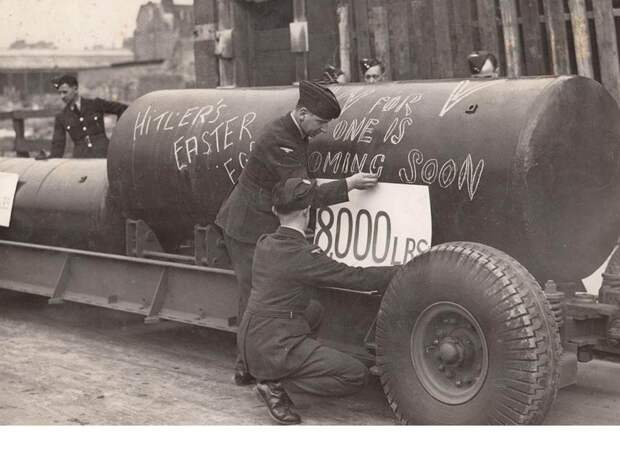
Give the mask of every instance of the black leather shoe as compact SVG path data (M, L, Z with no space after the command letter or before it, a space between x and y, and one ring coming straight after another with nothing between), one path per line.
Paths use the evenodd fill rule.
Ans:
M292 410L293 404L288 395L280 383L276 382L257 382L255 390L259 398L266 404L270 417L279 424L286 425L301 424L301 416Z
M256 382L256 379L246 370L236 366L234 376L234 383L238 386L245 386L253 384Z

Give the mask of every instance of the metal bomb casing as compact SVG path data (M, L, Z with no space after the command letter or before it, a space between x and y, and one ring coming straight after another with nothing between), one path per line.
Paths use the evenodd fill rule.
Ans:
M10 227L0 229L0 238L15 241L120 254L124 253L124 222L119 209L112 205L108 196L108 187L106 167L106 159L52 159L40 161L28 158L1 158L0 163L0 171L19 174L19 180L15 196Z
M597 82L577 76L514 79L483 79L395 82L371 86L356 84L332 87L342 107L342 115L329 126L328 132L311 140L308 162L310 175L319 178L342 178L360 170L380 173L380 182L428 186L432 216L432 244L460 240L484 243L511 254L539 279L578 280L592 273L609 254L619 234L620 110L610 94ZM142 96L121 117L110 142L108 170L112 194L121 201L126 216L142 218L152 227L164 247L173 247L190 234L192 225L212 223L221 204L230 192L265 125L295 107L298 94L297 88L273 88L161 91ZM407 197L392 200L407 205Z

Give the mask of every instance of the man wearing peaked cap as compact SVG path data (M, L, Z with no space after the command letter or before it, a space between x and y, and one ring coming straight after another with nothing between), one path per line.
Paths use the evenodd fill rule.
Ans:
M320 118L326 120L334 119L339 117L341 110L339 103L333 93L328 89L316 83L308 81L301 81L299 90L300 94L298 106L304 107L309 111Z
M105 132L104 119L104 114L114 114L119 118L128 106L124 104L98 98L92 99L79 96L78 81L73 75L63 75L52 82L65 105L64 109L56 116L52 144L51 157L63 157L66 144L66 134L68 133L74 143L73 158L106 158L109 141Z
M497 60L494 54L484 50L474 51L467 57L472 77L483 78L497 78L499 74L499 68Z
M252 279L252 263L256 242L261 235L275 231L278 226L278 219L272 212L272 190L277 183L293 177L308 178L308 139L325 132L329 121L340 116L340 105L332 92L323 86L307 81L300 81L299 100L293 110L268 124L257 141L237 184L218 212L216 223L223 231L224 239L238 281L240 297L237 322L241 321L250 294ZM368 173L357 173L347 178L329 182L317 187L312 204L315 208L348 201L348 190L373 188L377 183L378 176ZM238 356L234 380L237 385L251 384L254 380L247 373Z
M374 84L378 82L384 81L386 79L385 72L386 70L384 64L380 61L374 58L365 58L360 61L360 66L362 70L363 78L365 83L370 84Z
M351 267L330 258L317 246L306 241L304 233L310 219L310 208L318 192L316 181L303 178L291 178L276 185L273 192L273 208L280 221L280 227L273 233L261 236L258 240L254 257L252 289L248 304L238 331L238 345L242 359L250 374L257 378L256 391L264 402L272 419L281 424L296 424L301 422L286 391L307 393L323 396L339 396L351 394L363 388L369 373L364 365L349 355L323 345L311 336L313 327L318 327L320 320L308 310L314 288L330 286L364 291L385 290L398 267Z

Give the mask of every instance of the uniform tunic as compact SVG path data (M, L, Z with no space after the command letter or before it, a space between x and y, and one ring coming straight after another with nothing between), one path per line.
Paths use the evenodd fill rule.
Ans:
M252 290L246 311L238 332L238 347L249 372L259 380L285 380L295 383L298 389L317 394L330 395L347 394L362 386L366 375L366 368L352 357L322 345L312 337L308 322L304 316L304 311L308 306L314 288L330 286L360 290L385 290L397 268L393 267L351 267L330 258L318 247L307 242L301 233L291 228L281 227L274 233L262 236L258 241L254 258Z
M105 132L104 119L104 114L115 114L118 118L128 106L122 103L107 101L99 98L91 99L80 97L80 109L72 109L69 104L56 116L52 144L51 157L63 157L66 143L66 133L68 132L74 143L73 158L106 158L108 146L109 141Z
M238 241L254 245L261 235L275 231L279 225L278 219L272 212L272 189L278 182L291 178L308 178L307 164L308 160L308 138L303 136L293 120L290 113L268 124L262 137L260 137L232 193L222 206L215 221L227 234ZM345 179L318 185L313 206L320 207L348 201L348 191Z
M238 321L240 323L250 293L252 277L252 261L256 242L261 235L275 231L279 225L278 219L272 212L272 189L280 181L295 177L307 178L308 138L303 136L300 130L289 113L269 124L259 139L234 189L219 211L215 223L223 229L225 241L239 285L239 298ZM346 180L343 179L318 185L313 206L320 207L348 201L348 192Z

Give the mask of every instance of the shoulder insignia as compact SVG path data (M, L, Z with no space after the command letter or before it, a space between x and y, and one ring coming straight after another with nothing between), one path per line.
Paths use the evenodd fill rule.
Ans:
M319 247L318 246L314 248L309 252L312 254L319 254L323 253L323 250Z
M280 149L286 153L290 153L294 151L294 149L288 147L280 146Z

